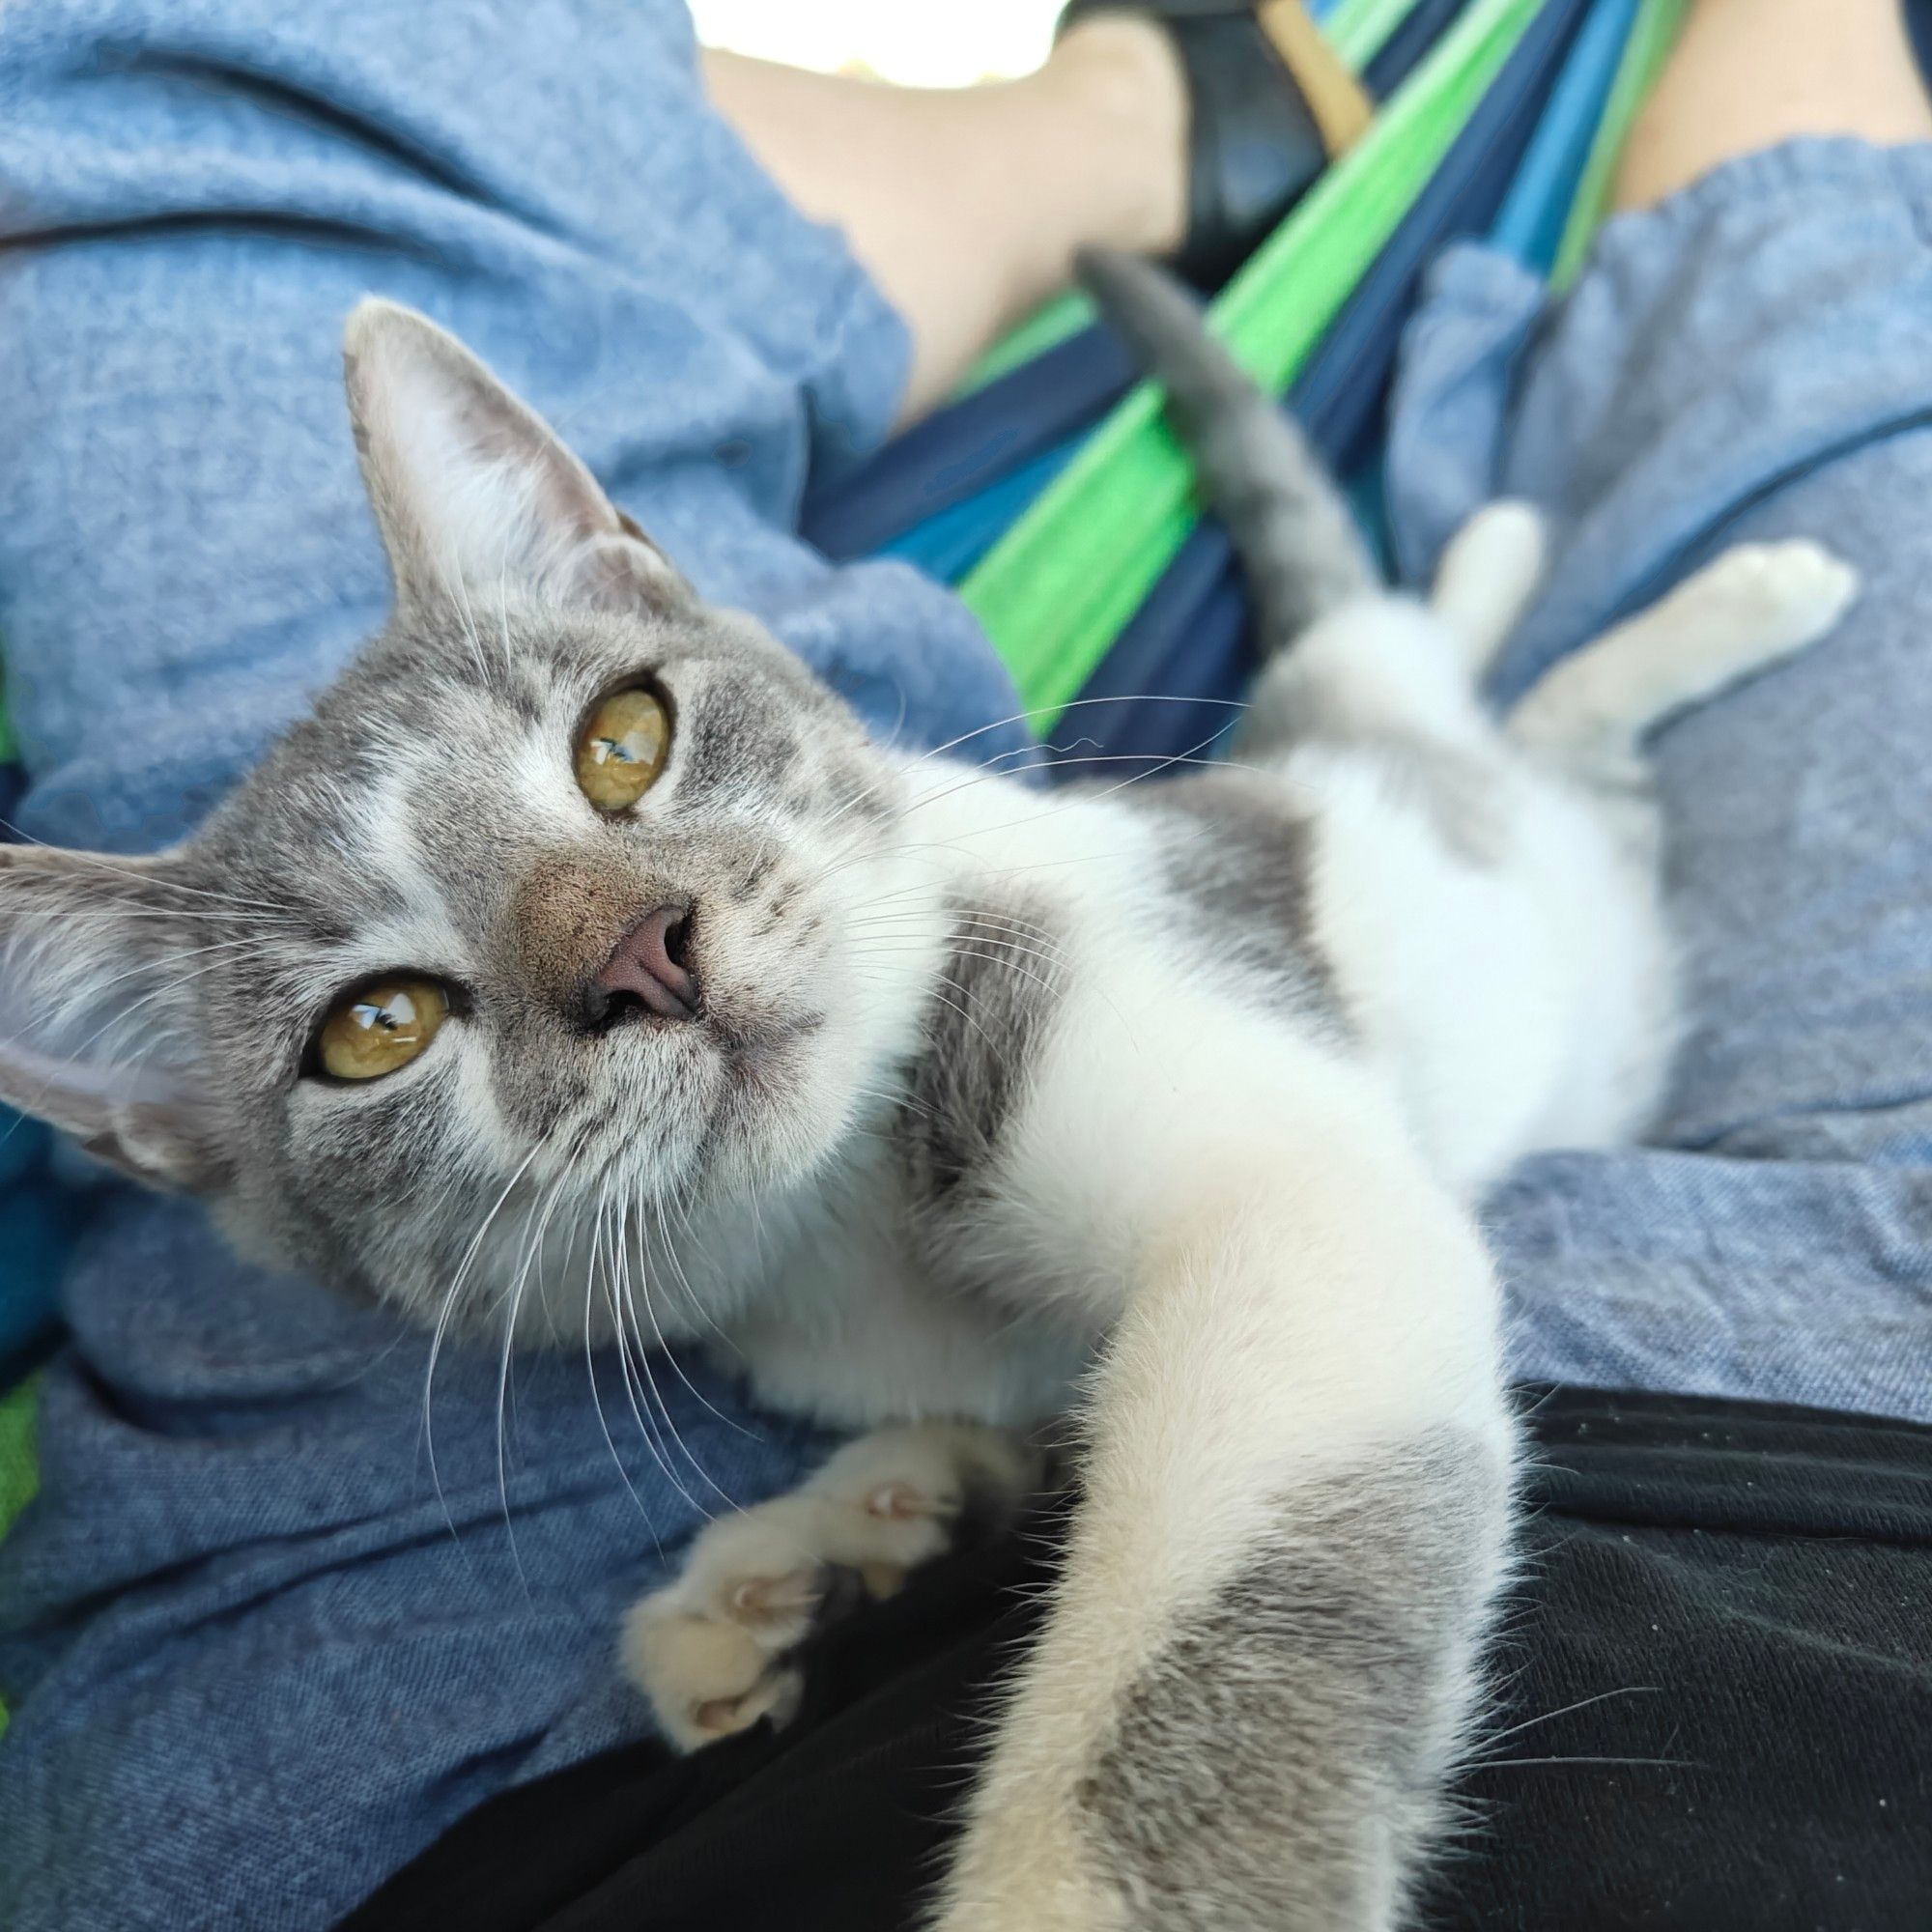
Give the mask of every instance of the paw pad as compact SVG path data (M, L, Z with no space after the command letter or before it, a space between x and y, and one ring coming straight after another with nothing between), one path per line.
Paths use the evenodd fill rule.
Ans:
M738 1620L753 1627L807 1619L814 1612L821 1594L815 1572L797 1571L781 1576L743 1577L730 1585L726 1599L731 1613Z

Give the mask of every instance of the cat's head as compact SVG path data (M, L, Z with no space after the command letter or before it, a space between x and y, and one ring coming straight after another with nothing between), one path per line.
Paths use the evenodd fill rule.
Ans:
M751 620L707 607L548 428L459 344L412 311L369 301L350 321L345 346L350 415L397 592L390 623L193 838L146 861L0 846L0 1095L152 1184L206 1196L246 1250L435 1315L458 1285L455 1319L486 1318L506 1293L505 1271L573 1242L581 1300L587 1241L617 1250L702 1205L797 1182L838 1143L911 1023L912 1001L882 948L854 960L851 922L902 888L898 778L841 701Z

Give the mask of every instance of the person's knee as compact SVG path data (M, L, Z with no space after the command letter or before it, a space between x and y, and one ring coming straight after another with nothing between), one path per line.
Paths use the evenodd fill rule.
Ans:
M1650 99L1634 126L1622 157L1613 198L1619 208L1649 207L1724 161L1802 136L1849 135L1885 146L1932 139L1932 114L1899 0L1698 0Z

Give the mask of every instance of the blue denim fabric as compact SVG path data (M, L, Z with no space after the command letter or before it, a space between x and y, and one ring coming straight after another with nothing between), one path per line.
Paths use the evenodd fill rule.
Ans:
M1540 287L1499 255L1468 248L1445 257L1407 342L1389 468L1394 535L1406 570L1419 577L1460 518L1492 494L1522 495L1548 507L1556 530L1549 584L1497 668L1496 696L1507 702L1553 660L1730 543L1804 534L1822 540L1860 567L1864 591L1838 633L1809 653L1665 728L1655 746L1671 832L1670 898L1689 966L1690 1031L1653 1144L1635 1151L1556 1154L1525 1165L1488 1207L1510 1293L1514 1362L1526 1375L1802 1402L1932 1418L1932 151L1811 140L1732 162L1656 210L1616 219L1568 301L1546 313Z
M380 614L384 585L331 372L341 313L367 287L412 300L452 325L533 399L711 593L754 606L886 726L939 738L1010 710L1004 680L960 608L898 565L829 571L788 537L804 470L881 432L904 366L903 334L834 239L796 218L699 99L682 10L667 0L424 7L410 1L17 0L0 11L0 219L14 239L0 296L0 598L37 835L137 848L187 825ZM1924 1410L1924 921L1912 896L1927 832L1909 534L1932 454L1870 405L1874 380L1903 415L1927 394L1923 160L1836 149L1770 156L1618 233L1555 327L1534 333L1534 290L1473 255L1449 265L1414 346L1395 474L1399 529L1412 560L1498 475L1562 510L1566 562L1509 669L1521 676L1691 555L1723 520L1825 533L1868 569L1867 602L1831 650L1674 729L1664 748L1699 1015L1665 1149L1538 1164L1495 1205L1529 1367ZM422 1338L227 1259L193 1210L105 1192L65 1297L74 1340L46 1381L43 1498L0 1552L0 1684L17 1711L0 1752L0 1921L16 1928L320 1927L489 1792L636 1732L642 1716L610 1667L614 1616L724 1491L746 1501L790 1479L813 1445L694 1362L656 1377L692 1461L644 1437L611 1363L591 1403L581 1359L519 1364L508 1402L492 1356L448 1350L425 1404ZM1712 425L1713 397L1743 374L1750 411Z

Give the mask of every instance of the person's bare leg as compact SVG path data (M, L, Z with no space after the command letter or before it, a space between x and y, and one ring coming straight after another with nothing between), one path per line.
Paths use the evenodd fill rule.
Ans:
M792 201L806 213L843 227L856 253L912 328L915 359L901 415L909 418L931 407L1000 332L1070 283L1073 253L1088 242L1163 253L1181 241L1186 206L1186 99L1178 62L1163 32L1141 19L1101 15L1073 27L1038 72L1014 81L955 90L909 89L785 68L716 51L705 55L705 77L714 101Z
M1886 146L1932 138L1932 114L1907 35L1900 0L1695 0L1680 39L1627 142L1614 193L1619 208L1648 207L1725 160L1799 135L1853 135Z

